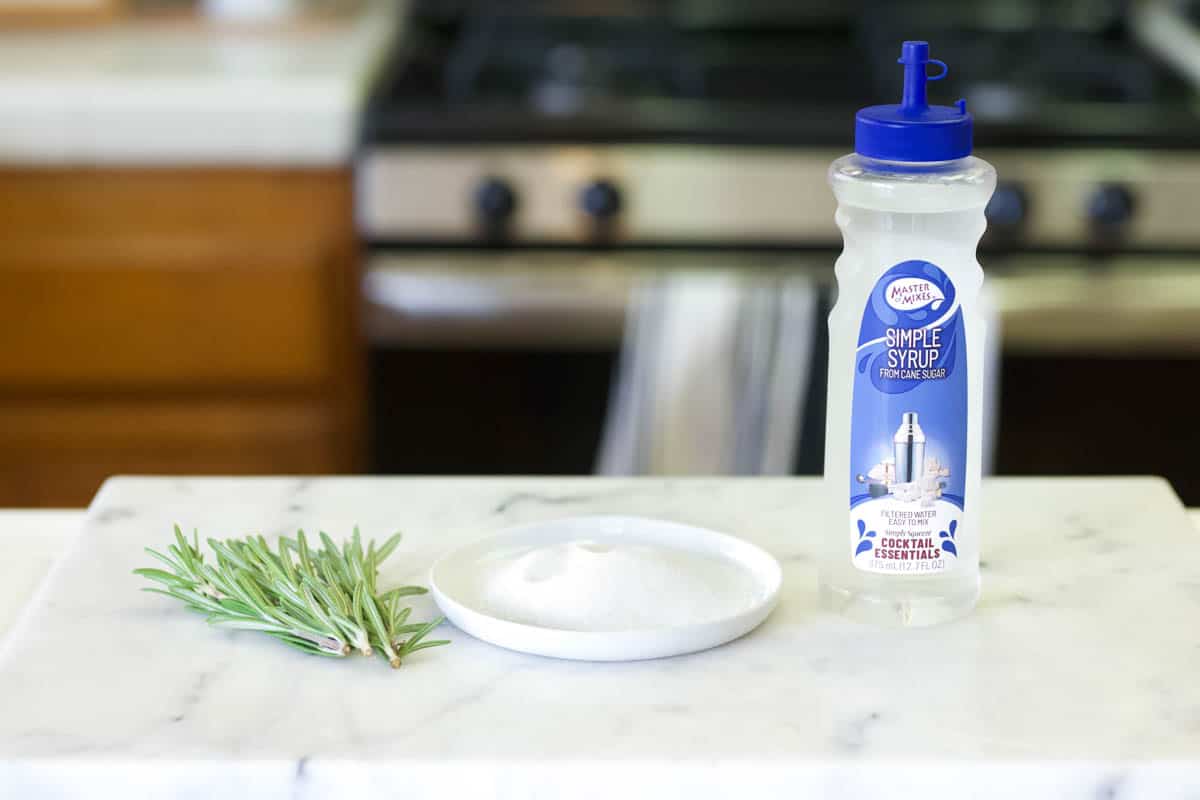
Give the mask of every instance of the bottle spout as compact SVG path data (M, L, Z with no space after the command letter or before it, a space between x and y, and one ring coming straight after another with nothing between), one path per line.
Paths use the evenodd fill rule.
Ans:
M948 71L947 65L942 61L929 58L929 43L924 41L905 41L902 45L902 53L898 63L904 65L904 85L901 106L903 112L920 112L928 109L927 90L927 82L939 80L945 77ZM927 74L927 66L930 62L942 68L938 74L931 76Z
M930 45L925 41L904 41L898 61L904 68L904 85L901 103L868 106L859 110L855 118L855 151L863 156L877 160L910 163L925 163L950 161L970 156L973 146L973 118L966 110L965 100L954 106L930 105L927 94L927 83L945 78L948 70L943 62L929 57Z

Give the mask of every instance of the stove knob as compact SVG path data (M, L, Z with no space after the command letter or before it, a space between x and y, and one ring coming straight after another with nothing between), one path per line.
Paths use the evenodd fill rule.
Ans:
M1094 225L1103 228L1115 228L1127 223L1133 215L1136 200L1128 187L1115 183L1106 183L1098 186L1087 198L1085 211L1087 219Z
M474 198L477 213L482 221L488 224L495 225L503 223L511 218L517 207L517 197L515 191L507 181L501 178L491 177L484 179L477 187Z
M622 204L621 194L616 185L606 179L598 179L587 185L581 192L579 200L582 210L597 221L604 221L612 219L620 212Z
M1027 193L1020 184L1012 183L1001 183L997 187L985 210L986 217L990 227L1011 230L1019 227L1026 219L1029 209L1029 203Z

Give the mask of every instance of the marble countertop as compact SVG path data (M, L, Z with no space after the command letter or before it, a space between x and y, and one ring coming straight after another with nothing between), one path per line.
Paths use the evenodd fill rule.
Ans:
M13 30L0 33L0 165L282 165L319 166L349 163L368 82L391 40L402 3L375 0L357 16L337 23L272 32L130 22L63 30Z
M1195 797L1200 791L1200 626L1200 539L1168 485L1158 479L993 479L984 494L984 597L978 610L965 620L938 628L890 631L858 626L817 611L813 560L818 482L802 479L589 480L585 479L121 479L108 483L69 550L0 650L0 783L24 796L158 796L243 794L252 785L255 797L430 796L803 796L806 792L849 797ZM140 546L167 538L172 521L232 535L238 525L273 534L301 526L341 533L357 522L372 536L400 528L408 535L384 581L420 579L434 558L459 544L509 524L598 511L650 515L726 530L767 547L785 567L781 605L761 629L725 647L692 656L628 664L564 663L500 650L448 629L453 645L414 658L395 674L380 663L315 660L251 635L213 630L166 600L138 593L127 568L141 564Z
M81 529L85 515L81 510L0 510L0 589L0 641L32 596L36 587L45 576L53 564L67 549L72 539Z

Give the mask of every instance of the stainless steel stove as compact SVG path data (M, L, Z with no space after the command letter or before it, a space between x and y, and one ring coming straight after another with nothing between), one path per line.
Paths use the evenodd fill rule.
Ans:
M902 38L925 38L951 67L948 79L934 86L940 103L964 97L976 119L977 152L996 165L1003 180L989 208L984 262L999 292L1016 359L1052 353L1085 359L1126 357L1104 319L1120 318L1129 342L1169 360L1200 357L1200 265L1200 229L1191 210L1200 191L1200 69L1173 32L1196 29L1181 4L1108 0L909 2L842 2L567 0L560 2L442 2L415 2L391 63L385 66L368 106L357 170L359 227L371 254L365 283L369 332L392 377L380 396L393 397L404 352L440 354L433 363L448 365L460 354L468 371L480 369L479 353L589 354L591 373L561 379L597 387L611 365L630 288L646 272L674 268L802 270L827 280L840 240L824 175L830 161L851 149L853 112L859 106L897 96L899 72L887 57ZM1126 287L1165 273L1192 306L1170 312L1198 335L1164 335L1151 310L1122 305ZM1044 331L1078 295L1063 290L1083 275L1092 295L1117 300L1089 322L1083 312L1067 315L1075 326L1064 339L1022 337L1022 331ZM547 471L587 471L596 410L592 406L573 421L573 457L543 463ZM528 387L490 400L514 414ZM1054 466L1051 456L1013 461L1016 470ZM381 455L380 469L405 471L411 465ZM537 400L566 414L567 403L558 395ZM545 368L559 376L582 358Z
M1200 122L1194 89L1142 41L1120 3L867 3L871 8L790 18L704 18L696 4L598 4L585 3L466 6L456 15L417 8L405 40L370 105L359 177L360 222L367 239L383 244L720 246L734 244L834 247L839 243L823 173L832 158L848 150L854 109L873 99L894 97L898 71L874 55L891 52L900 30L919 28L953 69L936 90L947 102L963 96L977 119L977 148L1005 178L990 211L989 246L1070 249L1191 249L1200 246L1200 230L1185 212L1200 185Z

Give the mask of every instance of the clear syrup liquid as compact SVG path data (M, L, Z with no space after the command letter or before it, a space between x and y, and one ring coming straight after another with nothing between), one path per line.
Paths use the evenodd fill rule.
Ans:
M980 592L979 564L983 373L984 316L978 305L983 272L974 252L986 226L983 210L995 186L995 170L977 157L932 166L929 171L889 173L888 166L852 155L836 161L829 174L839 205L836 218L844 238L844 249L835 266L839 296L829 318L830 350L825 467L826 527L820 569L820 596L824 607L860 621L893 626L935 625L961 616L973 610ZM860 324L869 295L882 273L893 265L914 258L936 263L954 283L963 314L968 362L968 422L963 524L955 566L945 572L929 576L875 574L855 568L851 560L847 479L851 473L850 454L853 375Z

